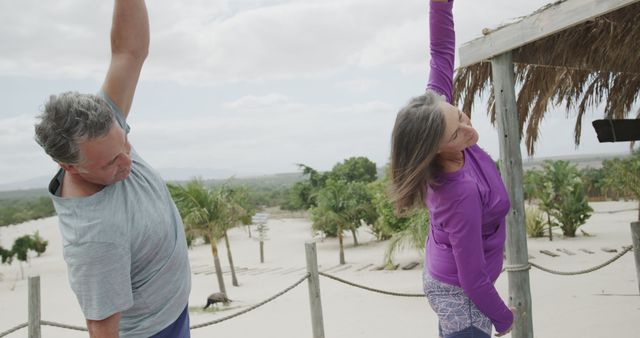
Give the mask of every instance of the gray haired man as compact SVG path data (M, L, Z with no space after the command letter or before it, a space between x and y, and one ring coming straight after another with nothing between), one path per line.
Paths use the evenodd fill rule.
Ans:
M91 337L189 337L189 321L187 305L191 284L191 277L183 223L163 180L136 152L128 140L129 127L126 122L143 63L147 56L149 44L149 28L147 10L143 0L116 0L111 34L111 61L104 84L97 95L69 92L50 97L36 127L36 140L61 168L50 183L49 190L58 214L70 284L84 314Z

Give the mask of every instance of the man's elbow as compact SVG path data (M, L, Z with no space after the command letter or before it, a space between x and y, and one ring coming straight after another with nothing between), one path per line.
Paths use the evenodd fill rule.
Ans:
M139 38L134 41L130 39L124 39L116 34L112 33L111 38L111 52L113 56L125 56L129 59L137 61L143 63L148 55L150 43L148 34L144 37Z
M119 337L119 329L120 313L116 313L106 318L101 320L86 320L88 330L91 338L96 338Z

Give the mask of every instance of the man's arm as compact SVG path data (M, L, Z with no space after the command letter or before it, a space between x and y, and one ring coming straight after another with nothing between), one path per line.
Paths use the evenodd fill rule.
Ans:
M120 313L116 313L102 320L97 321L93 320L87 320L87 327L91 338L119 338L119 327Z
M149 26L147 10L144 0L116 0L115 2L111 35L111 62L102 89L122 111L126 118L130 110L141 69L149 50Z

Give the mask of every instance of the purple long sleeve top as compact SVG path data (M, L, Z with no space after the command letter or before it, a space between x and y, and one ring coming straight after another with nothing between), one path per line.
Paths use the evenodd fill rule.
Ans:
M508 195L495 164L488 154L477 145L473 145L464 150L464 166L456 172L438 174L427 190L426 204L430 212L431 221L430 232L426 247L425 267L434 278L445 283L460 286L475 305L481 311L491 320L497 332L502 332L508 329L513 321L513 314L500 297L494 285L502 269L504 244L506 236L505 217L510 207ZM448 2L430 2L430 41L431 57L428 90L433 90L445 96L449 103L452 99L453 68L455 53L455 35L452 11L453 1Z

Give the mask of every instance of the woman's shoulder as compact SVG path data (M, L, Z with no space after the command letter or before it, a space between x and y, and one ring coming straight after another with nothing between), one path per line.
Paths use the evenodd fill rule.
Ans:
M470 176L463 172L459 174L453 177L446 177L446 178L434 181L430 186L430 192L436 196L462 198L470 194L478 194L478 183Z

